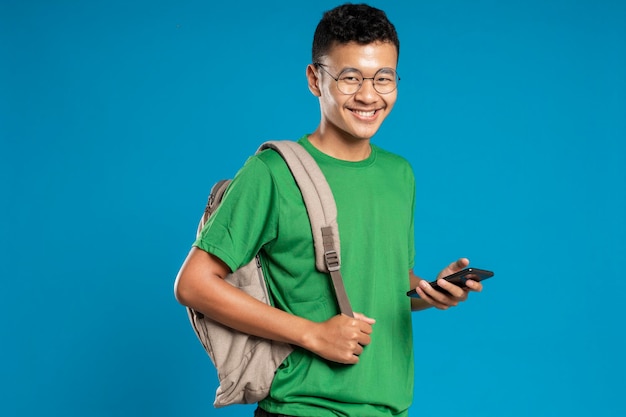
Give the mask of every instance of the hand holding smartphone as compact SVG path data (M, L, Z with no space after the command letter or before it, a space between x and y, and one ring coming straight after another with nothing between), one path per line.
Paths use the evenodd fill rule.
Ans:
M464 288L467 280L471 280L479 282L486 279L494 276L494 272L476 268L467 268L442 278L443 279L455 285ZM437 284L437 280L430 281L430 285L436 290L445 294L449 294L446 290L442 288ZM408 297L420 298L419 294L414 289L407 292Z

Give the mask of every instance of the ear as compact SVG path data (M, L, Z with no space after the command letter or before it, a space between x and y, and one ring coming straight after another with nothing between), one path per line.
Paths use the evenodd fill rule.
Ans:
M321 91L319 85L320 80L318 77L317 69L314 64L309 64L306 69L306 75L308 83L308 87L312 94L317 97L321 97Z

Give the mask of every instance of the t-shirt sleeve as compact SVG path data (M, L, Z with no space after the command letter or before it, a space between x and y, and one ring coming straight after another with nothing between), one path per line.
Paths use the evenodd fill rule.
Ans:
M275 185L270 171L263 161L253 155L236 175L227 190L219 207L209 219L193 245L220 258L233 271L251 261L263 245L276 238L278 201Z

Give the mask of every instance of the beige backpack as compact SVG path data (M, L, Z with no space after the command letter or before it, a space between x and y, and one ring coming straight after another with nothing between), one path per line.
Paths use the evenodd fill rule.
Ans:
M193 328L217 370L220 384L217 390L214 404L215 408L235 404L244 404L258 402L267 396L276 370L293 349L290 345L261 338L242 333L218 323L198 312L188 308L189 318ZM310 220L316 256L316 268L320 271L329 273L332 281L341 313L353 317L353 313L345 291L340 272L340 246L337 222L337 213L334 198L323 174L310 154L298 143L291 141L270 141L261 145L257 153L265 149L272 149L279 153L286 162L302 194ZM261 266L259 254L253 260L227 276L226 281L265 303L270 304L266 282ZM218 207L231 180L221 180L212 187L206 208L198 227L198 235L206 222Z

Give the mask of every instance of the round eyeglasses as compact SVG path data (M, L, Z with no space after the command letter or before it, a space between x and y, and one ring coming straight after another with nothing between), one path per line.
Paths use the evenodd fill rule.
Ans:
M349 68L342 70L337 77L333 76L329 71L325 69L326 65L319 63L313 63L316 67L320 68L336 81L338 90L343 94L350 95L357 93L362 86L365 80L372 80L374 89L380 94L388 94L396 90L400 79L396 71L390 68L382 68L377 71L373 77L364 77L362 73L357 69Z

